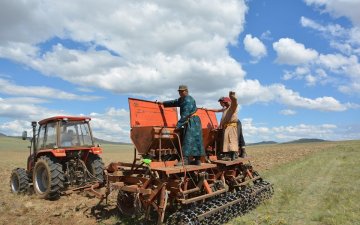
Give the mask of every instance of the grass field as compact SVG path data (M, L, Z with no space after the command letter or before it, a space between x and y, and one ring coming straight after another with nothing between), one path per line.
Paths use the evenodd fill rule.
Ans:
M326 142L299 144L280 144L257 146L251 146L247 148L254 167L268 180L274 184L275 193L272 199L266 202L253 211L246 215L232 220L229 224L340 224L359 224L360 218L360 141L348 141L346 142ZM29 142L7 137L0 137L0 219L0 224L116 224L138 224L137 220L125 219L117 214L114 199L110 198L110 206L101 211L96 211L97 199L83 194L76 194L61 197L58 201L47 201L40 199L33 195L18 196L10 193L9 180L11 170L17 167L25 167ZM114 161L133 161L133 147L129 145L114 145L102 144L104 150L103 157L105 164Z
M244 216L233 220L229 224L314 224L334 225L353 224L360 224L360 142L347 142L307 156L300 160L278 166L262 174L274 184L275 193L272 199L259 207L254 211Z

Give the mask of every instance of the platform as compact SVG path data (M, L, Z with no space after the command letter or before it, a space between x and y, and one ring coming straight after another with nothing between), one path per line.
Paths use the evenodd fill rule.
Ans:
M167 174L171 174L182 173L186 171L187 172L202 170L210 169L212 168L216 168L217 166L216 164L204 163L203 162L200 166L194 165L185 165L184 167L182 166L164 167L153 168L152 170L155 171L159 171L164 172Z
M242 163L246 163L250 161L251 158L252 160L252 157L247 157L245 158L239 158L235 160L231 161L219 160L211 161L214 163L223 165L228 166Z

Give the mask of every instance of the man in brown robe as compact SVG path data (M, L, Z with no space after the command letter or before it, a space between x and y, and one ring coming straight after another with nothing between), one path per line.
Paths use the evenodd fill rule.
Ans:
M237 128L238 116L238 106L237 99L235 95L235 92L230 91L229 93L229 97L232 103L228 102L224 102L228 107L224 110L222 116L220 124L220 128L224 129L223 130L223 143L222 152L226 153L229 152L230 158L233 160L237 158L238 146L238 132Z

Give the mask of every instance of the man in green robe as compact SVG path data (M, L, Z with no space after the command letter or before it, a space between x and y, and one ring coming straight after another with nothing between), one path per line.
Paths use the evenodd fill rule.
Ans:
M177 123L176 130L182 130L182 147L184 159L184 164L189 164L189 157L193 156L195 160L194 164L201 165L200 157L206 154L204 150L202 134L202 129L200 117L196 115L197 108L196 103L192 96L188 95L188 89L186 85L180 85L178 90L179 92L180 98L173 100L163 102L164 107L180 107L180 119Z

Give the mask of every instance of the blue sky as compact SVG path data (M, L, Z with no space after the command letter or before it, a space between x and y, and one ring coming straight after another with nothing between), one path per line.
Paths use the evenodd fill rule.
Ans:
M354 0L281 0L267 1L263 0L235 1L120 1L116 0L96 1L19 1L3 0L0 5L0 132L9 135L19 135L21 131L30 129L30 121L56 115L91 115L95 136L108 140L129 142L129 115L127 98L132 97L153 100L176 99L178 84L187 84L199 107L218 107L217 98L227 95L230 90L236 91L241 108L239 112L247 143L269 140L282 142L302 138L319 138L331 140L360 139L359 103L360 91L360 16L358 12L360 1Z

